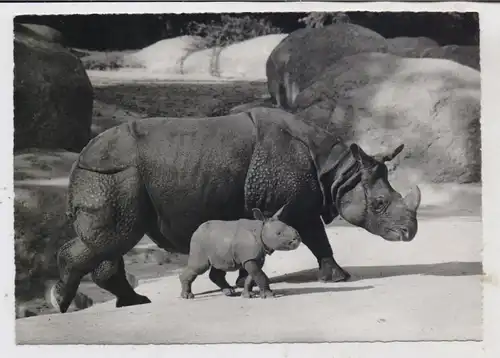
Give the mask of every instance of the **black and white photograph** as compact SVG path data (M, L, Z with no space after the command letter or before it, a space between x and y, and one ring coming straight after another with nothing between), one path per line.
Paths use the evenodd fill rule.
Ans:
M143 13L25 14L12 17L13 99L13 238L15 301L15 340L17 345L98 345L464 341L483 341L482 116L480 14L476 11L409 11L175 12L148 13L146 5Z

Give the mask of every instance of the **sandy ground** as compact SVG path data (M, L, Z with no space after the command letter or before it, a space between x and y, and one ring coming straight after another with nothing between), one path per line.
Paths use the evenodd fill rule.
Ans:
M312 342L357 341L482 340L482 311L481 265L482 233L480 199L480 186L435 186L422 188L423 200L421 209L419 233L412 243L396 243L386 242L356 227L337 221L327 229L338 262L353 274L353 280L345 283L320 283L315 280L316 260L304 245L292 252L273 254L266 262L264 269L273 281L272 287L280 297L266 300L224 297L209 280L207 275L199 277L193 285L195 300L179 299L180 287L176 270L173 276L146 279L139 282L137 292L148 295L153 304L117 309L113 300L76 312L25 318L16 321L16 335L18 344L137 344L263 342ZM228 282L233 283L237 273L229 273Z

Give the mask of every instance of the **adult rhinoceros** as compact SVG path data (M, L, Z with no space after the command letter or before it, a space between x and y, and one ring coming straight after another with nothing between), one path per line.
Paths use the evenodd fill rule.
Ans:
M160 247L166 250L188 253L191 235L201 223L210 220L232 220L251 217L253 208L258 208L269 216L285 204L287 208L279 218L296 229L319 263L319 280L324 281L346 281L350 276L335 262L322 220L328 224L339 214L346 220L390 241L411 241L417 232L416 212L420 201L420 192L417 186L405 199L393 189L387 179L387 169L384 163L401 151L402 145L392 153L375 157L369 156L356 144L346 145L331 134L296 119L291 114L279 109L255 108L247 112L208 119L152 118L129 122L107 130L92 140L82 151L71 173L69 189L69 214L73 219L78 237L60 247L58 257L61 279L50 291L52 303L62 312L66 311L76 292L81 278L90 271L95 284L117 296L117 307L151 302L148 298L137 294L125 279L123 256L146 234ZM236 284L241 287L247 274L242 269Z

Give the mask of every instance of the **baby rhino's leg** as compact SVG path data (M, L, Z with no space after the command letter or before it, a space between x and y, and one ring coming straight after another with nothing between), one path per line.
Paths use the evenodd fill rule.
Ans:
M253 287L255 286L255 282L250 274L245 278L243 291L242 293L242 297L247 298L253 298L254 296L252 292Z
M244 263L244 268L248 271L249 275L246 279L245 286L251 287L251 279L255 280L255 281L258 286L260 290L260 297L262 298L275 297L275 294L271 291L270 286L270 281L266 274L262 270L262 265L253 260L250 260ZM249 289L247 293L250 293Z
M192 283L193 283L197 276L201 275L209 269L210 265L207 260L206 264L194 266L188 265L180 275L179 278L181 282L181 297L187 299L195 298L191 290Z
M216 268L212 266L209 275L210 280L218 286L226 296L232 296L236 295L234 289L230 286L225 278L226 274L226 272L222 270Z
M179 277L181 284L181 297L187 299L195 298L191 290L192 283L193 283L197 276L201 275L207 271L210 267L210 263L207 256L201 249L200 245L192 244L190 249L190 253L187 266L184 270ZM192 240L195 240L194 236Z

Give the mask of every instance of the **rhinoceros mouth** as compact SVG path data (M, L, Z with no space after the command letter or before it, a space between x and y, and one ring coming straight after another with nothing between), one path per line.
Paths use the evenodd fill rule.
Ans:
M411 237L408 229L404 228L400 228L398 229L388 229L386 233L383 235L381 235L385 240L395 242L407 242L412 241L413 238Z

